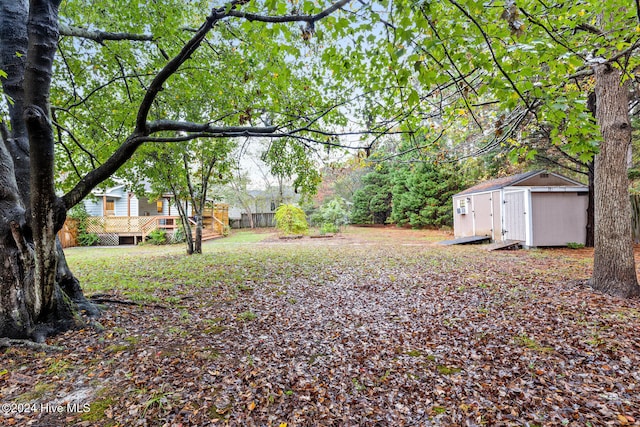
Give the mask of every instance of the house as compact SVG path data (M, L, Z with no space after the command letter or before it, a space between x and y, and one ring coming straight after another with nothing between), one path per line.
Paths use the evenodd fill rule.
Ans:
M128 191L125 184L121 184L101 191L101 190L94 191L91 198L88 198L83 201L88 214L95 217L104 216L134 217L143 216L173 216L178 215L178 209L172 202L172 196L169 194L163 195L159 200L150 200L144 197L140 198L132 192ZM191 215L191 207L187 205L188 215Z
M509 240L521 241L525 247L562 246L572 242L585 244L586 239L587 209L588 201L588 187L576 181L555 173L539 170L482 182L453 196L454 222L454 234L456 238L475 236L489 236L493 242L503 242Z
M300 199L300 195L295 192L292 187L284 186L281 188L277 186L272 186L264 190L248 190L246 193L246 202L253 218L254 227L275 227L275 211L280 204L296 204ZM237 206L233 206L229 208L230 224L232 228L246 228L250 227L249 212L245 208Z
M95 190L90 198L86 198L83 202L89 217L87 221L87 231L99 235L101 245L136 244L144 240L153 230L162 229L172 234L179 229L181 222L178 209L171 194L165 194L157 200L140 197L128 190L125 184L121 184L102 190ZM209 238L222 235L228 224L228 206L224 204L217 204L211 203L203 214L203 240ZM188 216L192 216L192 210L190 205L186 204L185 208Z

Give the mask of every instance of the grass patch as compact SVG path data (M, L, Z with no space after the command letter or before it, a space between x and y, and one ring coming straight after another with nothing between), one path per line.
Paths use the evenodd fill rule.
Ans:
M106 412L111 410L111 407L118 401L119 397L115 395L113 391L103 389L98 392L98 396L94 401L90 403L90 411L83 413L80 417L82 421L94 423L104 420L107 416ZM111 426L115 425L115 421L107 420L105 426Z
M456 374L462 371L462 368L452 367L444 365L438 365L437 364L436 369L440 374L445 375L451 375Z
M541 345L534 339L525 334L521 334L514 337L513 340L517 345L521 346L534 351L545 353L549 353L554 351L554 349L550 347L545 347Z
M245 321L249 321L253 320L257 318L257 315L251 311L246 311L239 313L237 316L238 320Z
M34 385L32 390L21 395L17 397L14 401L18 403L27 403L31 404L36 402L43 398L46 394L51 392L56 389L56 385L52 383L39 382Z

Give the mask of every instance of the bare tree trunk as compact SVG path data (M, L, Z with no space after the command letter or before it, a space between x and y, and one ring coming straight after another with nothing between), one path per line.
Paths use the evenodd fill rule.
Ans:
M186 251L188 255L193 254L194 250L194 245L192 231L189 221L189 218L185 207L182 203L178 198L174 196L174 200L178 209L179 214L183 227L185 235L186 247L187 245ZM174 186L172 186L172 190L175 192L176 191Z
M594 270L592 281L593 288L606 293L627 298L640 294L635 268L633 249L631 218L631 208L626 167L628 148L631 142L631 127L628 112L629 93L627 84L621 84L621 72L608 64L595 66L596 86L596 115L603 137L599 153L595 159L595 237Z
M194 250L194 254L202 254L202 233L203 225L202 210L196 215L196 226L195 233Z

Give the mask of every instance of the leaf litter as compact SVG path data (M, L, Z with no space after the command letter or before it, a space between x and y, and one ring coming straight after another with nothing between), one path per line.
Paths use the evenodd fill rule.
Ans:
M3 425L156 426L236 425L241 426L438 426L442 425L569 426L638 425L640 417L640 302L597 294L583 284L590 274L592 251L546 250L487 252L477 247L442 247L433 244L432 232L395 229L368 229L348 232L333 239L268 240L243 245L207 244L205 256L187 258L175 255L142 256L112 260L113 271L129 272L154 304L130 305L107 304L99 327L73 331L51 338L46 344L65 348L58 352L16 347L4 348L0 376L0 402L37 405L34 412L0 414ZM113 286L112 298L128 299L128 289ZM92 276L80 277L90 295ZM52 405L64 406L64 411L46 410Z

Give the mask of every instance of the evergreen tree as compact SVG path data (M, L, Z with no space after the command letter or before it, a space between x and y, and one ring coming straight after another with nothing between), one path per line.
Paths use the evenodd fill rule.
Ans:
M415 228L429 226L451 226L453 221L451 203L451 197L465 187L465 180L452 164L447 163L439 164L428 162L409 167L403 167L396 170L392 175L392 203L391 221L399 225L408 224Z
M364 186L355 192L353 198L353 207L351 219L352 223L357 224L385 224L391 213L392 190L392 186L390 170L388 164L382 163L362 178Z

